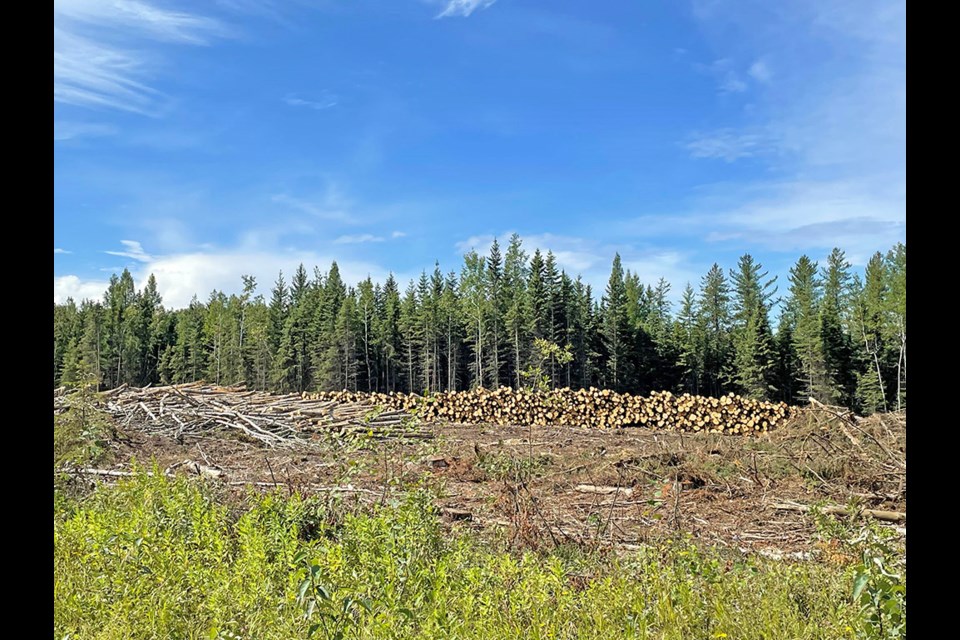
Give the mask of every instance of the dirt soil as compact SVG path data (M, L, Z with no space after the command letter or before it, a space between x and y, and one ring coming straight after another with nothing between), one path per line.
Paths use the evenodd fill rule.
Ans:
M325 439L292 448L272 448L230 433L183 437L180 441L131 427L119 428L108 470L130 470L134 459L180 474L201 471L188 460L216 470L218 481L240 496L251 482L258 489L340 494L365 503L387 502L424 479L441 490L437 505L450 527L469 527L483 533L500 535L510 542L534 547L572 542L629 549L645 540L687 532L701 541L779 557L803 558L816 549L814 516L808 512L778 508L774 505L837 505L862 515L862 508L906 513L905 414L890 414L863 419L841 418L824 409L801 411L788 426L758 437L677 433L634 428L612 430L451 424L424 425L435 437L415 440ZM906 520L883 522L905 537Z

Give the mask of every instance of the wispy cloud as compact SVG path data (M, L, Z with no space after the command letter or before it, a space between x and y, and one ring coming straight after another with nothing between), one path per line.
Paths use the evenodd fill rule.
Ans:
M65 121L56 121L54 124L54 141L64 141L84 137L97 137L113 135L117 132L116 127L107 124Z
M673 216L653 216L634 221L633 232L649 237L671 233L703 238L723 247L761 247L784 252L828 250L836 245L844 248L852 262L865 260L872 253L905 238L905 21L903 0L839 3L813 1L799 5L750 4L747 11L729 0L697 0L694 14L716 44L720 60L749 57L748 77L765 86L749 112L736 113L731 126L691 133L681 144L696 158L714 158L732 162L746 158L768 161L769 176L702 185L690 211ZM714 64L714 71L732 67L732 63ZM776 60L776 82L769 60Z
M731 184L727 183L704 187L690 211L673 215L642 216L623 226L622 234L652 241L693 238L738 251L762 248L785 253L828 251L834 247L843 247L852 263L862 265L873 252L889 247L904 237L905 223L904 217L905 193L894 181L837 179L823 181L798 179L763 183Z
M319 100L310 100L301 98L293 94L289 94L283 100L287 105L295 107L303 107L318 110L325 110L333 107L338 104L338 97L334 95L329 95L325 94Z
M360 234L356 235L344 235L339 237L334 240L334 244L355 244L377 242L382 242L386 239L381 236L377 236L370 234Z
M767 63L763 60L757 60L748 68L748 75L758 82L763 83L768 83L772 78L772 72Z
M140 242L132 240L121 240L121 244L126 247L126 251L105 251L107 254L116 256L125 257L141 262L150 262L153 258L143 250Z
M54 102L94 108L108 108L156 116L158 100L164 96L147 83L156 73L159 53L155 43L170 43L184 45L203 45L228 34L224 25L215 19L185 12L164 9L142 0L117 0L110 2L95 0L64 0L54 3Z
M358 222L350 212L351 204L335 187L329 187L325 195L314 201L292 196L286 193L276 194L271 198L273 202L281 204L323 220L353 224Z
M475 11L479 9L484 9L494 4L496 0L446 0L444 8L435 18L460 17L468 17Z
M733 60L729 58L720 58L708 65L700 64L693 65L696 69L712 77L716 80L719 94L740 93L746 91L747 86L736 69Z
M694 158L713 158L722 159L728 162L732 162L740 158L751 157L774 151L776 147L776 142L768 132L759 130L747 131L730 128L724 128L715 131L703 132L698 131L691 133L683 145Z
M391 237L395 239L404 237L408 234L407 233L402 231L393 231L391 235Z
M56 248L55 246L54 251L54 255L61 254L70 254L71 252L62 248Z

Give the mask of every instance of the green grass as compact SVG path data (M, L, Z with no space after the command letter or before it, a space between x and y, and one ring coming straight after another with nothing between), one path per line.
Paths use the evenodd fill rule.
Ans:
M558 638L755 639L891 637L889 625L882 636L864 603L884 586L872 578L865 579L856 603L850 598L859 574L856 565L844 569L811 563L777 562L699 549L687 539L665 540L626 557L601 556L566 547L547 554L511 552L465 534L445 537L427 491L413 492L404 502L359 513L327 500L250 493L242 505L228 507L213 487L198 480L140 475L77 500L58 497L54 510L55 638L422 638Z

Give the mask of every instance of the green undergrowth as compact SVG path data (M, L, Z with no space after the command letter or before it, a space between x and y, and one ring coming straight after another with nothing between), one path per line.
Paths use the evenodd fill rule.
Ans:
M194 479L139 475L79 498L57 497L54 509L55 638L493 638L562 638L753 639L882 637L864 606L889 579L874 571L865 581L855 566L841 569L812 562L780 562L699 548L686 538L667 539L620 558L568 548L534 554L481 541L467 532L445 533L427 490L412 492L399 503L361 510L324 498L249 493L241 505L220 499L216 486Z

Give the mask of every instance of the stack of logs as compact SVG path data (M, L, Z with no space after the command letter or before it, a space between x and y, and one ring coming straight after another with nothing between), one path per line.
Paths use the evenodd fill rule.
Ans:
M730 394L719 398L662 392L655 392L645 397L592 388L575 390L566 388L543 392L534 392L502 387L494 390L480 388L469 391L442 392L424 396L398 393L332 392L305 393L303 398L331 402L360 403L416 413L424 421L446 420L451 422L530 426L560 425L610 428L638 426L689 432L704 432L742 434L765 432L783 423L791 414L787 404L759 401Z

